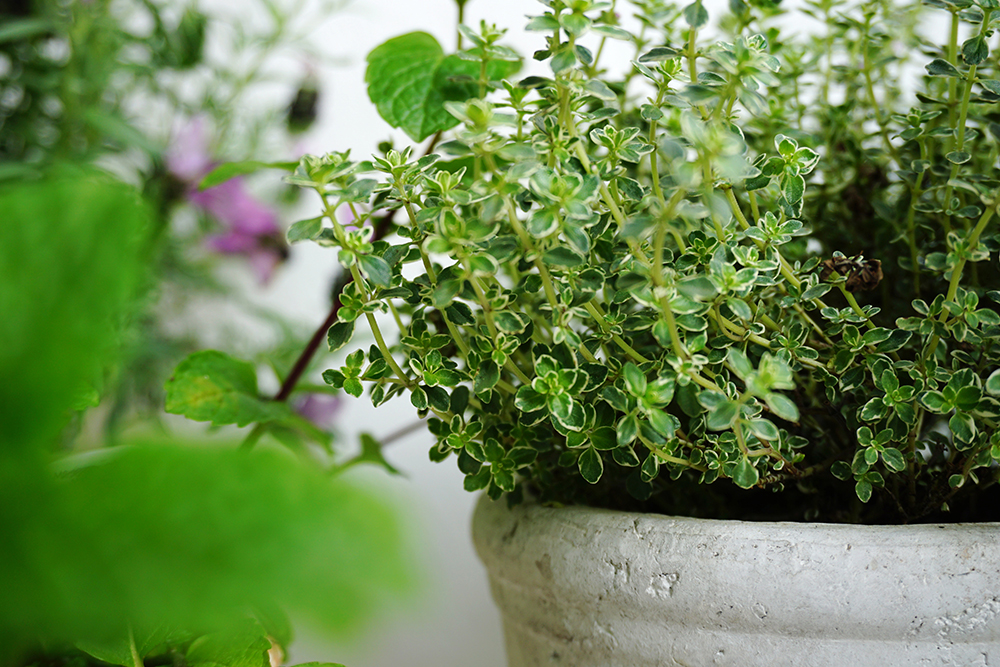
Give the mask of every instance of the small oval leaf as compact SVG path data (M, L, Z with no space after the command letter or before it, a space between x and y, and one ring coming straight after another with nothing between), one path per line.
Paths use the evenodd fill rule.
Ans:
M355 320L347 322L337 322L332 325L327 333L327 340L330 351L334 352L340 349L350 341L354 333Z
M582 453L578 461L578 465L581 476L590 484L596 484L600 479L603 473L603 463L600 455L594 447L590 447Z
M741 488L747 489L751 488L757 484L759 480L759 474L748 458L744 457L739 462L734 470L732 478L734 483Z

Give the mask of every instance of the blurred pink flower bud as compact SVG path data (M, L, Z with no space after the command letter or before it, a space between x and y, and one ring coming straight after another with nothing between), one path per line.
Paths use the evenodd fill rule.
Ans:
M196 117L176 133L175 138L165 156L165 161L168 171L187 186L186 197L189 203L205 212L220 224L224 232L206 238L206 245L215 252L228 255L242 255L247 259L259 282L264 285L270 280L276 267L288 257L288 250L275 212L248 192L243 179L239 176L201 192L198 188L199 181L218 164L209 154L204 118Z
M325 430L331 430L336 423L336 419L342 407L342 400L341 396L322 393L310 393L299 399L295 405L295 411L302 416L317 426Z

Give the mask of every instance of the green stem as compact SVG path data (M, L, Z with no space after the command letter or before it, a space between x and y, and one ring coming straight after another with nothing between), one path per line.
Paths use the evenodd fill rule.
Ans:
M800 305L796 303L793 308L828 345L832 345L833 341L829 338L823 330L805 311ZM822 303L817 298L816 302Z
M709 310L709 312L723 328L723 332L727 337L731 335L724 329L727 329L738 336L740 341L745 337L752 342L768 349L771 349L771 341L756 334L748 334L748 330L741 326L727 319L719 313L717 308ZM825 368L824 365L812 359L792 355L795 359L804 365L811 366L817 368Z
M502 379L499 379L496 384L495 387L507 393L512 396L516 394L517 389L514 386ZM508 361L508 363L505 367L517 368ZM526 384L530 384L530 381L524 383Z
M590 363L600 363L600 361L587 349L586 345L581 345L578 350L581 355L584 359Z
M675 355L681 359L688 359L690 355L680 339L679 332L673 312L666 298L660 298L661 312L667 325L670 337L672 349Z
M491 336L496 339L498 335L493 316L492 307L486 297L477 277L473 275L470 262L463 253L462 262L469 276L469 281L472 286L485 317L486 323Z
M866 42L864 53L864 64L863 73L867 92L875 114L875 120L880 129L880 133L887 148L894 162L901 167L902 163L900 156L896 147L891 141L888 132L887 122L883 115L881 108L875 95L871 73L871 65L868 52L868 46Z
M964 147L966 124L972 89L972 85L977 68L974 64L969 70L968 81L963 94L957 128L957 135L955 145L955 151L962 151ZM957 176L960 165L954 162L951 166L948 182L946 186L943 204L946 212L946 231L950 231L950 217L947 213L950 209L953 190L953 181Z
M479 98L483 100L486 96L488 78L488 74L487 76L489 59L484 57L481 61L480 65L479 88Z
M915 207L921 194L921 188L925 171L921 171L916 177L911 193L911 201L907 216L906 226L907 232L907 238L910 252L911 268L915 296L919 297L920 293L920 272L918 262L918 250L916 244L915 217L916 208ZM921 141L921 153L923 154L925 149Z
M683 191L679 188L665 208L654 237L653 260L649 268L650 275L656 289L664 292L665 284L663 273L663 251L664 231L667 226L667 220L673 216L674 210L683 197ZM668 299L665 293L659 300L660 310L668 329L674 354L681 359L687 359L689 355L681 340L675 319Z
M766 328L772 331L780 331L781 328L773 319L763 312L763 308L761 304L756 305L747 297L741 299L752 307L754 313L755 319L764 324Z
M682 253L686 251L686 244L683 236L679 231L669 224L671 219L673 219L676 208L686 195L686 193L679 185L667 206L667 211L660 222L660 226L671 234L675 241L679 249Z
M610 210L612 216L620 228L624 227L626 223L625 218L610 191L606 183L600 178L598 174L593 174L600 179L600 190L603 200ZM592 172L591 163L581 142L577 142L575 150L577 156L588 173ZM637 243L633 240L629 239L628 244L634 256L645 265L649 266L649 260ZM575 125L570 124L571 135L576 136Z
M493 315L493 310L491 305L486 297L478 278L472 274L471 264L466 256L462 256L462 260L467 272L469 273L469 280L476 294L477 300L482 308L491 337L495 340L498 338L498 331L495 325ZM524 372L508 357L504 367L511 371L523 384L530 384L530 380ZM514 387L507 385L512 389Z
M659 283L662 284L663 253L664 247L665 234L668 229L669 225L668 221L673 217L675 209L685 195L684 190L679 187L672 197L669 203L665 203L654 239L652 264L651 268L656 275L660 276ZM674 235L682 252L684 251L685 245L675 230L670 230Z
M760 220L761 217L757 200L755 192L751 191L747 192L749 203L750 201L751 213L754 220Z
M740 340L745 337L752 342L765 348L770 349L771 345L771 341L753 333L748 333L747 329L731 321L720 313L717 305L708 311L721 327L726 330L730 331L740 337Z
M588 74L592 77L596 77L598 74L598 64L604 49L607 38L606 36L602 36L597 49L594 55L593 63L587 68Z
M591 66L587 69L588 73L592 78L597 77L598 73L598 64L600 60L607 40L607 36L602 36L592 62ZM612 0L609 7L606 11L614 15L616 9L617 0Z
M957 9L951 9L952 19L947 54L947 58L949 63L956 67L958 66L958 41L960 22ZM953 77L947 77L948 101L948 121L950 127L955 127L955 114L957 90L957 80ZM952 139L952 146L954 147L954 139Z
M574 151L587 173L592 173L599 179L602 199L609 208L612 216L620 228L624 227L626 223L625 217L619 207L616 200L610 191L606 182L601 178L599 173L594 173L591 162L581 141L577 141ZM642 249L631 238L628 243L633 255L644 264L648 266L649 261ZM566 127L571 137L577 138L578 134L575 123L570 115L567 121Z
M735 194L731 188L726 188L726 195L735 216L743 229L748 229L750 225L743 213ZM792 268L776 247L775 252L779 260L779 270L783 277L791 284L797 287L801 287L801 282L792 272ZM795 304L794 308L827 343L831 343L829 338L812 318L807 315L800 305ZM756 201L753 191L748 193L754 217L759 219ZM820 299L816 298L811 301L817 309L825 308L826 304ZM765 244L759 241L755 241L759 248L763 249Z
M440 312L450 336L460 351L463 358L468 361L469 348L464 338L453 322L452 323L445 310L439 309ZM436 273L433 268L433 265L429 257L424 250L421 243L416 242L423 266L432 285L436 285L437 281ZM404 207L407 213L410 223L410 227L416 231L417 227L416 222L416 215L410 202L404 199ZM402 187L397 184L397 190L402 198L404 193Z
M742 430L741 421L740 419L736 419L733 425L733 431L736 436L739 447L744 456L749 456L749 449L746 444Z
M141 656L139 653L135 640L133 631L130 625L128 632L129 645L133 666L134 667L145 667Z
M911 506L915 506L916 502L916 479L918 472L918 458L916 445L918 436L922 428L925 413L918 403L916 410L917 417L915 426L908 435L907 449L908 451L908 458L907 469L909 501Z
M875 329L876 327L871 321L860 306L852 293L846 289L843 283L839 283L838 286L840 290L848 302L854 312L860 317L864 318L866 326L870 329Z
M696 470L700 472L704 472L708 469L704 467L690 462L689 460L676 457L668 454L654 444L645 439L640 436L640 438L647 447L657 458L666 463L679 465Z
M966 242L966 247L972 249L978 244L978 240L995 211L998 203L993 203L981 216L976 226L972 231ZM957 261L950 278L946 301L951 301L955 299L966 261L964 254ZM923 358L928 360L933 354L939 343L940 339L939 335L934 335L930 342ZM939 319L940 323L946 321L949 312L944 308ZM994 198L1000 193L994 193Z
M611 212L612 216L616 221L620 228L624 227L626 223L625 218L609 190L606 181L605 183L602 178L600 188L602 198L608 206ZM578 153L583 153L582 147L578 144L579 149Z
M680 360L689 358L680 339L669 303L663 300L663 312L670 331L673 350ZM603 178L596 174L600 181L600 190L602 198L620 228L625 226L626 220ZM651 268L651 275L659 275L662 284L662 274L652 265L640 246L633 240L629 240L629 248L638 261ZM609 328L599 307L594 301L586 303L585 307L595 319L604 333L609 333ZM612 340L633 359L640 362L648 361L617 334L612 334ZM575 144L575 153L586 171L592 173L592 164L581 141ZM577 137L578 133L573 119L570 115L565 126L572 137ZM695 381L709 388L718 389L714 384L696 374ZM513 214L513 206L508 197L508 207L512 218L517 218ZM676 199L674 206L683 198L683 194L676 194L672 200ZM521 236L519 221L515 226L515 231Z
M393 317L397 327L399 331L403 332L406 328L403 322L400 314L398 310L395 306L391 301L387 299L386 301L390 311Z
M575 124L573 121L570 106L570 88L564 83L562 79L558 79L559 97L559 115L560 127L567 129L571 136L576 136L575 129ZM572 48L573 39L571 36L570 41L570 48Z
M387 363L397 376L407 387L412 389L412 383L410 379L400 367L389 351L375 317L373 313L366 312L365 315L377 345L382 355ZM353 264L350 269L352 276L366 302L369 298L368 291L362 275L356 264Z
M533 262L539 273L548 302L553 311L553 317L559 310L557 297L551 277L531 237L526 231L517 217L513 201L509 195L504 195L509 220L524 247L528 248L533 257Z
M697 65L696 60L697 55L696 44L697 28L691 27L689 31L686 56L688 64L690 81L692 84L696 84L698 79Z
M824 22L827 28L824 44L826 66L824 72L821 94L822 108L829 108L829 92L833 74L833 48L834 38L833 31L830 27L832 24L830 9L830 3L826 2L823 7L824 11Z
M711 114L711 118L718 119L723 115L723 110L725 110L725 117L728 118L732 115L732 109L735 103L737 96L737 81L730 81L724 91L721 97L724 101L719 103L715 108Z
M997 204L994 204L982 214L976 226L966 240L966 247L970 249L974 248L978 243L979 238L995 212ZM961 256L958 260L951 274L946 300L950 301L954 299L957 292L966 260L965 256ZM947 313L943 312L939 321L944 321Z
M957 126L957 133L954 147L955 151L963 151L968 113L973 85L976 79L977 65L971 65L965 83ZM953 191L953 181L957 176L960 164L952 163L948 181L946 186L943 204L946 212L945 221L945 232L950 231L950 217L947 213L951 207L951 199ZM979 35L983 37L990 23L991 11L985 10ZM954 78L949 77L949 85L953 85Z
M605 318L604 314L594 302L591 301L583 305L584 306L605 334L610 334L610 328ZM650 361L629 345L626 341L616 334L611 334L615 343L633 359L640 363L646 363Z
M266 431L266 426L262 423L257 423L240 444L240 450L249 450L253 448Z
M699 160L703 174L703 187L706 206L708 207L717 238L721 243L725 244L726 240L726 234L722 225L710 204L709 200L714 188L714 172L711 163L711 158L706 152L699 152ZM727 190L731 193L731 187Z
M739 204L731 187L726 187L725 192L731 208L740 225L745 230L751 226L743 213ZM801 282L792 272L792 268L781 254L779 250L775 247L775 252L779 261L779 269L781 273L789 283L797 287L801 287ZM755 241L759 248L763 249L766 244L761 241ZM825 305L817 299L813 303L817 303L818 307L825 307ZM752 206L755 206L755 200L751 198Z
M870 57L870 39L868 33L871 26L869 17L865 24L865 43L863 49L863 66L862 71L865 83L865 87L883 140L894 162L902 168L902 163L898 151L889 138L887 122L875 93L872 78L872 65Z

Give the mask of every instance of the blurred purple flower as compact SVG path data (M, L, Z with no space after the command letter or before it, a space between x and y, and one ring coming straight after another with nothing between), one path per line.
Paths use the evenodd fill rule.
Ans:
M342 396L322 393L310 393L299 399L294 406L296 412L320 428L328 431L332 430L342 406Z
M165 155L165 160L168 171L182 181L195 185L197 180L211 169L215 164L207 150L207 141L205 136L204 119L200 117L194 117L188 124L177 131Z
M165 156L168 171L185 184L187 201L205 212L221 224L224 232L207 237L206 245L215 252L246 257L259 282L264 285L270 280L274 270L289 254L275 213L247 192L242 177L236 177L214 187L199 192L198 185L202 178L218 164L209 153L203 117L195 117L177 133Z

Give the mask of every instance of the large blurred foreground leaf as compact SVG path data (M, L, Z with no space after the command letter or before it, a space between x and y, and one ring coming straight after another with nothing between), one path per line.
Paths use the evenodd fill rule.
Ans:
M149 211L134 188L94 169L63 166L42 180L5 184L0 189L0 426L3 446L36 444L58 432L72 404L89 383L97 381L103 366L113 353L122 318L143 280Z
M407 589L410 583L402 554L400 528L386 504L341 481L333 481L286 453L261 448L250 452L211 446L138 445L102 451L54 475L44 468L0 458L0 644L8 651L40 638L56 641L115 639L124 627L210 628L230 624L252 607L278 605L328 631L345 632L367 619L381 603Z

